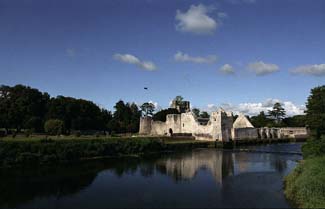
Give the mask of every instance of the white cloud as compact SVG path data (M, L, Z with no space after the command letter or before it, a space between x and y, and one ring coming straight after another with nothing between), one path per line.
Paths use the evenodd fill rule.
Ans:
M262 102L252 103L243 103L235 104L227 103L223 103L219 106L221 107L225 110L234 112L234 114L238 114L241 113L252 116L254 115L258 115L261 111L263 111L267 114L268 110L272 110L274 103L279 102L283 106L286 111L286 113L288 116L304 114L305 106L301 105L297 105L290 101L286 101L282 102L281 100L277 99L268 99ZM216 111L218 108L218 106L213 104L208 104L207 109L210 111Z
M183 53L179 51L174 56L175 61L182 62L191 62L201 64L211 64L216 62L217 60L217 56L215 55L209 55L205 57L194 57L189 55L185 53Z
M279 67L275 64L271 64L265 63L262 61L256 61L258 62L249 63L248 66L249 70L254 73L258 76L260 76L270 74L278 71L279 69Z
M208 14L212 12L214 9L213 7L206 6L202 4L198 4L200 5L191 5L188 11L184 12L177 10L175 19L178 21L176 25L176 30L184 32L188 32L196 34L213 34L220 25L221 24L220 20L215 19L209 16ZM226 13L219 13L219 18L221 14L221 16L225 17Z
M299 66L291 70L291 73L296 74L310 75L315 76L325 76L325 64L317 64L313 65L307 65Z
M153 71L157 69L157 68L153 62L147 61L143 61L136 57L136 56L129 54L116 54L112 57L116 60L130 64L133 64L145 70L149 71Z
M223 65L223 66L219 68L219 70L221 73L230 75L235 73L234 69L230 64L227 64Z
M76 55L76 50L73 48L67 48L66 51L66 56L71 57L75 57Z

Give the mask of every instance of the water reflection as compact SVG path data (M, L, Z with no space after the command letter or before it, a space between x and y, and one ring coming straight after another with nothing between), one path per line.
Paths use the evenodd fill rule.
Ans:
M100 160L74 165L59 166L48 168L20 169L0 170L0 207L17 208L32 207L53 208L57 206L69 208L73 207L78 208L89 206L100 208L115 207L151 207L155 206L168 207L241 207L243 201L249 203L248 207L257 206L262 207L270 201L277 202L279 207L288 207L283 195L277 196L282 187L282 177L286 174L296 165L295 161L299 159L299 156L289 156L270 154L233 152L227 151L218 151L214 149L199 149L189 152L164 154L142 158L129 158L112 160ZM263 196L269 201L255 199L256 195ZM231 196L241 196L234 200ZM178 198L180 192L184 197Z

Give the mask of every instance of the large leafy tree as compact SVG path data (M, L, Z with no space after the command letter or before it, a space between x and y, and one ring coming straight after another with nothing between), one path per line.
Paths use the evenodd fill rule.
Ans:
M274 119L277 124L279 124L285 116L286 114L285 110L279 102L278 102L273 105L273 109L268 111L269 116Z
M27 86L19 85L13 86L15 87L3 86L0 87L0 115L1 125L7 128L16 128L18 132L20 129L25 128L27 123L31 124L30 121L31 118L38 118L43 119L47 111L48 103L50 97L47 93L43 93L36 89L31 88Z
M77 99L69 97L60 96L51 99L47 116L48 119L59 119L63 121L65 125L65 129L66 129L68 133L72 130L106 130L107 121L111 118L110 113L102 110L95 104L93 102L81 99Z
M155 111L155 107L154 104L153 104L149 102L146 102L142 104L141 107L142 112L144 116L152 116L154 111Z
M120 100L114 106L115 110L112 121L111 121L109 126L111 131L113 131L117 133L134 132L138 132L139 125L139 121L141 116L141 112L135 103L126 103L125 105L124 101Z
M259 128L260 127L265 127L272 122L267 116L264 111L261 111L258 116L253 116L251 117L251 121L254 126L255 127Z
M295 115L295 116L284 118L283 121L284 125L290 127L302 127L306 126L306 115Z
M308 98L306 106L306 122L307 124L314 133L317 138L320 138L320 136L325 134L325 85L324 85L312 89L311 92L310 96Z

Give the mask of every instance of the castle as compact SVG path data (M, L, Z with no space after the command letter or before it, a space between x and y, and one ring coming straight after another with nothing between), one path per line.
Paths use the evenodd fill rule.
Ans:
M162 136L191 136L198 140L218 141L227 142L231 140L269 139L292 138L307 138L308 134L308 131L306 127L271 128L266 127L260 128L255 128L243 113L239 115L235 121L233 121L234 116L232 112L227 112L221 108L217 111L211 113L210 118L203 118L197 117L191 110L189 101L177 101L173 100L171 107L176 109L181 113L177 114L167 114L165 122L161 121L154 121L150 116L140 117L140 125L139 134L143 135Z

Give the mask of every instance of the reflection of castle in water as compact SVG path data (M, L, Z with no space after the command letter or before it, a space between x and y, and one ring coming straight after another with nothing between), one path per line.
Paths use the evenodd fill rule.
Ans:
M199 170L204 169L209 170L214 178L216 182L222 184L222 179L230 175L233 175L234 169L233 157L232 157L231 153L227 153L218 151L212 149L208 150L195 150L190 153L180 155L179 158L176 156L161 159L156 163L158 168L168 175L173 176L175 180L190 180L194 178Z
M172 177L177 181L186 180L192 180L200 170L205 170L209 171L217 183L221 184L226 177L231 176L235 176L244 173L267 171L273 172L276 171L282 173L287 169L287 161L277 155L271 155L267 154L263 155L257 154L240 153L218 151L213 149L204 149L200 150L194 150L189 153L176 154L166 158L162 158L156 161L156 169L162 173Z

